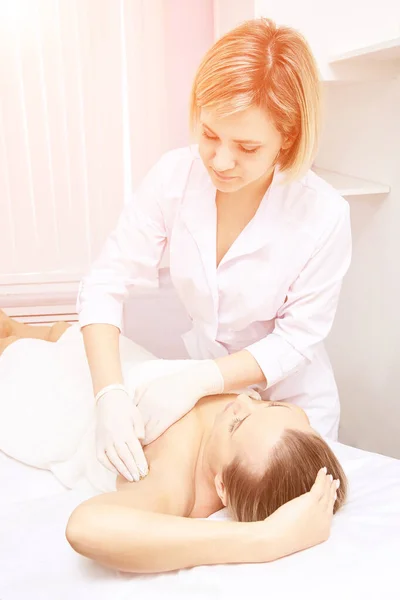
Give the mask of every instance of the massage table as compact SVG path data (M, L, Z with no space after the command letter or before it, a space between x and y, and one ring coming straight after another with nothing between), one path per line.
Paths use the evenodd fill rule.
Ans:
M210 566L203 566L164 574L142 575L120 573L101 566L75 553L66 540L64 532L68 518L75 507L90 495L86 492L66 489L51 472L28 466L0 452L0 600L66 600L181 599L268 598L285 599L398 600L400 596L400 461L333 442L332 447L343 465L349 480L349 500L334 518L331 535L328 541L318 546L271 563ZM209 518L228 519L224 510Z

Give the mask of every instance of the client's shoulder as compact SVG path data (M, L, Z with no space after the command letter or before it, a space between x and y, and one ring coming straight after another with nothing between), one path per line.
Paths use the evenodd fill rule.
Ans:
M198 412L194 409L170 427L158 438L143 448L152 476L163 482L163 492L179 497L182 508L181 515L188 516L193 508L195 489L195 468L201 437L201 424L198 418Z
M186 463L190 458L192 452L195 453L198 447L200 436L200 425L198 417L198 411L193 409L172 425L154 441L144 447L144 452L148 460L155 464L163 463L166 461L176 460L180 464L182 462Z

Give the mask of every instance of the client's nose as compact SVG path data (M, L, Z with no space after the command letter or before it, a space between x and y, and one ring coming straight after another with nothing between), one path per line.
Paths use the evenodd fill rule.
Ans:
M246 394L242 393L237 396L235 403L235 407L241 408L250 409L252 408L253 402L251 398Z

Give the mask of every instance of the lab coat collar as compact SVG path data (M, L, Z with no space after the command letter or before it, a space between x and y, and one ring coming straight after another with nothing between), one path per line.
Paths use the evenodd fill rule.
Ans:
M194 240L197 246L207 282L211 293L213 304L213 310L215 314L218 306L218 295L216 261L216 217L215 190L200 157L194 155L184 195L180 216L184 224Z
M255 215L237 238L222 260L220 266L229 261L238 257L251 254L264 247L267 243L270 244L273 239L278 235L278 229L276 226L276 221L273 217L278 207L279 199L281 193L283 176L278 167L275 167L273 177L270 185L263 197Z
M216 283L213 275L216 271L217 214L215 201L216 189L199 155L197 146L192 146L191 150L194 156L184 198L182 216L186 226L196 241L205 270L210 280L210 285L214 287ZM230 248L218 267L219 269L227 262L240 256L251 254L264 246L267 239L271 240L271 235L266 235L267 228L272 228L271 215L276 209L277 196L280 196L279 189L282 185L283 175L276 166L271 184L261 202L256 214Z

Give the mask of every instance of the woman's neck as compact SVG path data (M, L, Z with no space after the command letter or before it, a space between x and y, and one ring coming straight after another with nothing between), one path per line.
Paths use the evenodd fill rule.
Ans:
M222 395L217 397L214 396L205 398L199 401L195 408L199 424L200 434L199 450L197 455L197 459L194 470L194 505L190 517L205 518L224 507L217 493L215 485L215 466L213 465L207 452L207 448L216 415L223 409L226 404L232 397L232 395Z

